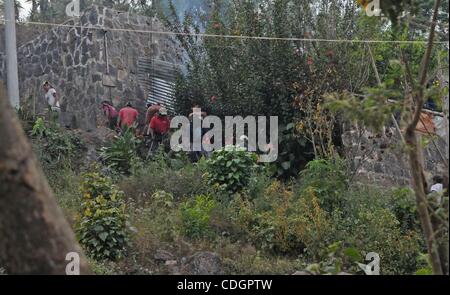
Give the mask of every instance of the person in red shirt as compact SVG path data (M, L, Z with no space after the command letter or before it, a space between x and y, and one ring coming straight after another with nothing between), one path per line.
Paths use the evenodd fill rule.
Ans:
M145 120L146 124L144 132L147 133L149 130L149 124L154 116L158 113L162 106L158 103L157 103L153 105L149 103L147 106L146 118Z
M137 123L138 116L139 114L137 110L133 108L132 104L130 102L128 103L127 103L126 107L122 108L119 113L118 126L118 127L123 128L126 126L130 128L136 127Z
M162 106L158 103L154 104L155 105L149 104L147 105L146 122L150 122L153 117L159 112Z
M151 120L149 126L149 130L147 134L151 134L154 139L155 137L159 139L168 133L170 129L170 118L169 120L167 109L163 107L161 107L158 113Z
M114 107L111 102L107 101L103 101L102 104L102 109L104 114L108 120L108 127L113 130L116 128L117 124L118 117L118 113L116 109Z

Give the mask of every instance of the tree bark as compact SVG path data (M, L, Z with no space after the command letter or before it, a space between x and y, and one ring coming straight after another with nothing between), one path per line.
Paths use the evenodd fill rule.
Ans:
M405 139L408 146L408 152L411 171L413 178L413 184L416 196L416 200L418 213L427 245L428 252L434 274L439 275L444 274L443 265L445 263L439 253L440 245L435 233L435 228L432 223L429 208L429 203L427 199L428 187L424 173L424 169L420 160L420 156L421 149L416 130L421 114L423 108L428 69L429 67L435 34L436 24L441 0L435 0L433 19L431 24L429 38L425 54L422 63L419 76L419 85L415 92L415 108L414 113L405 133ZM443 243L449 243L447 241Z
M0 221L0 266L5 268L8 274L52 274L61 275L66 274L66 266L71 261L66 261L66 255L71 252L77 252L80 257L80 274L90 274L89 267L72 230L55 200L52 192L35 156L16 115L6 97L3 85L0 81Z

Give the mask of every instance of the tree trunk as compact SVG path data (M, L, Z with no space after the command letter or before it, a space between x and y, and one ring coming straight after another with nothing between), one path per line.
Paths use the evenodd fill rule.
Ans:
M0 267L5 267L7 274L66 274L66 266L70 261L66 261L66 255L72 251L80 254L80 274L89 274L90 270L81 249L76 240L73 232L54 199L53 194L41 169L16 115L10 105L1 82L0 83L0 221Z
M438 243L435 236L428 207L427 192L427 184L420 159L419 150L420 150L419 145L418 138L411 124L406 132L405 139L408 146L408 151L411 170L413 178L413 184L416 197L417 208L426 242L428 251L434 274L439 275L443 275L441 260L438 250Z
M32 0L32 6L30 14L30 17L31 21L35 21L37 20L38 10L38 5L37 0Z
M421 149L416 132L417 125L419 121L425 100L425 92L427 81L427 75L430 62L440 4L441 0L435 0L432 22L430 26L430 32L427 46L420 70L419 79L419 85L415 92L414 98L415 106L414 114L406 130L405 138L408 148L409 159L413 178L413 182L416 198L417 208L426 242L430 259L434 274L441 275L445 273L445 261L446 257L441 257L439 249L443 249L446 243L448 248L448 241L438 241L435 230L437 226L433 226L429 209L430 202L427 200L428 186L424 173L424 169L420 160L421 156Z

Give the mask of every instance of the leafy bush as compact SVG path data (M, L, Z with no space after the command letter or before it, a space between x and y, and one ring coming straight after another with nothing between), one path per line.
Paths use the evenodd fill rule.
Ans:
M346 213L335 213L332 219L332 229L328 232L332 235L327 239L332 240L341 240L365 253L374 252L380 254L381 264L381 274L413 274L418 268L418 258L423 251L420 246L419 241L419 233L411 231L402 234L400 223L389 209L380 207L376 208L368 208L363 205L350 215Z
M248 185L248 189L246 191L251 200L256 199L265 193L265 191L271 184L273 180L271 176L272 175L269 164L262 169L254 172Z
M400 223L401 228L404 232L412 230L420 231L420 225L419 220L417 215L416 204L414 193L410 188L402 188L398 189L394 189L392 192L392 196L391 209Z
M67 130L63 130L59 126L45 122L42 118L38 118L33 126L31 133L32 138L35 140L35 148L40 159L47 164L57 164L67 160L70 161L79 156L79 151L84 149L84 145L78 136Z
M137 153L137 147L139 146L140 140L136 138L132 129L125 128L123 132L120 136L116 136L110 147L103 147L100 152L100 156L111 169L116 172L121 174L130 175L133 165L139 161Z
M300 171L304 168L308 161L313 159L314 154L311 150L311 146L305 138L296 133L295 124L292 123L285 126L281 126L279 144L280 149L277 161L271 165L272 174L280 179L288 179L292 177L297 177Z
M377 252L381 258L381 273L386 274L413 274L419 267L418 257L425 250L421 244L419 230L409 226L410 217L405 217L410 210L407 190L390 190L358 183L347 189L347 179L344 175L344 165L335 171L336 164L320 161L311 164L309 170L304 172L301 183L292 185L274 182L260 195L253 199L246 196L236 197L229 204L227 214L234 226L240 230L233 229L232 233L236 239L244 240L267 253L278 255L300 255L308 261L319 262L321 271L329 272L337 260L345 262L339 269L354 272L359 271L354 262L340 254L331 260L328 252L323 250L341 240L344 249L359 249L353 253L363 257L370 252ZM317 180L311 176L316 174ZM338 175L334 179L331 175ZM332 199L330 195L337 199Z
M359 273L363 270L362 269L358 269L357 265L364 260L359 250L355 248L346 247L342 241L338 241L330 245L324 249L322 257L325 259L317 263L312 263L307 266L306 271L312 274L317 275L337 275L342 272L350 273L354 274Z
M83 180L80 190L83 196L83 200L81 206L81 217L78 222L77 227L77 232L80 242L84 247L89 255L96 260L114 260L122 258L125 252L125 249L128 244L128 233L126 227L126 220L124 196L122 192L117 189L109 178L102 177L99 173L87 173L83 175Z
M340 159L318 159L320 160L315 160L308 163L305 170L300 173L300 184L296 189L298 194L302 194L303 191L311 189L313 190L319 200L321 207L328 212L332 212L333 210L342 206L343 199L345 190L347 189L347 183L346 166L344 161Z
M293 192L285 187L280 182L275 181L260 198L252 201L246 200L242 198L237 198L230 203L230 215L234 223L238 226L245 229L247 233L249 242L251 242L260 249L275 253L288 254L293 255L302 253L307 249L319 248L323 234L328 229L328 221L326 217L326 213L321 209L317 198L312 191L307 196L300 198L295 198Z
M182 227L182 229L185 235L191 238L198 238L207 237L210 233L209 224L211 216L212 211L216 206L216 201L208 196L203 195L199 195L195 197L195 199L186 201L181 204L180 208Z
M226 148L214 152L211 157L207 162L207 171L206 176L210 185L218 188L231 194L238 192L247 187L249 183L257 161L257 157L256 154L248 152L245 149L233 146L227 146Z
M173 208L175 204L174 203L174 196L170 193L168 193L164 191L158 191L152 195L152 199L155 203L158 206L168 208Z

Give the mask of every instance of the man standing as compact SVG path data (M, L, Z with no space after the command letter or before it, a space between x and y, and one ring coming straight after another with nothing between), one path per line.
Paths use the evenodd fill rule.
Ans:
M153 105L149 103L148 105L147 103L147 109L145 121L146 126L145 127L144 134L146 134L151 130L147 129L149 128L149 124L154 116L160 111L161 107L162 107L160 103L157 103Z
M194 104L193 109L192 107L192 112L189 116L189 120L191 121L191 156L193 161L196 162L203 156L208 157L208 153L204 150L203 145L203 137L207 131L207 130L202 127L203 121L208 115L206 112L202 111L200 104ZM197 120L198 124L193 123ZM199 148L201 150L195 150Z
M430 194L432 197L433 195L436 202L436 205L441 205L442 203L442 193L444 192L443 177L437 175L433 177L433 184L430 189Z
M161 107L162 107L160 103L157 103L153 105L151 104L147 104L146 122L150 122L153 117L160 111Z
M147 133L147 136L151 134L153 138L156 138L157 142L160 142L165 135L169 132L170 128L170 118L169 120L167 109L163 107L161 107L157 115L153 116L153 117L150 122L149 129Z
M131 102L128 102L125 107L120 110L119 115L118 122L117 126L122 129L126 126L126 127L131 128L136 128L137 126L137 122L138 116L139 114L137 110L133 108Z
M45 98L46 102L47 102L50 119L57 121L59 117L60 111L60 101L56 91L52 85L47 81L46 80L43 84L43 89L45 93Z
M431 186L430 191L432 193L442 193L444 189L443 182L443 178L440 176L437 175L433 177L433 185Z

